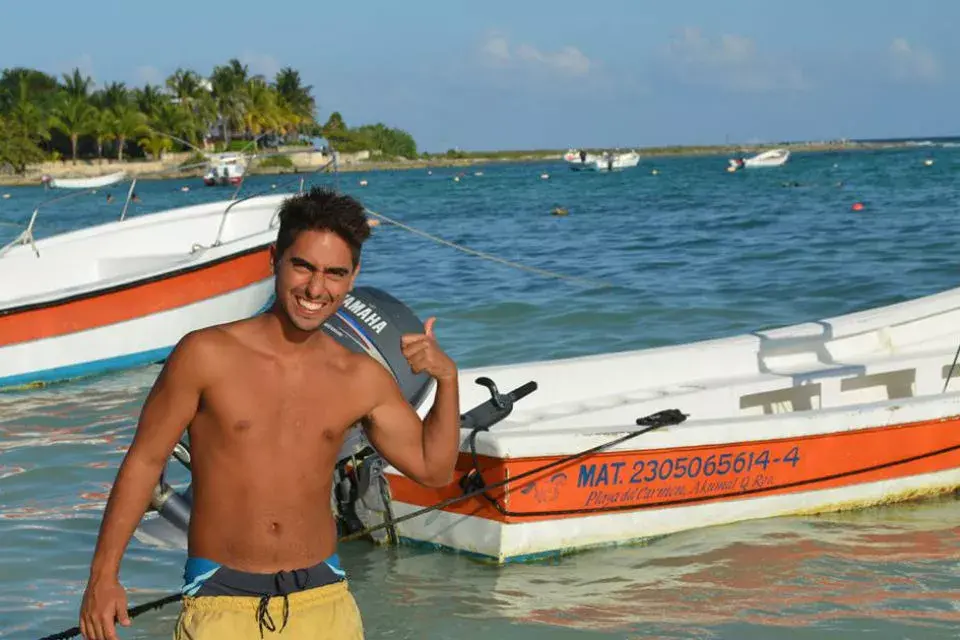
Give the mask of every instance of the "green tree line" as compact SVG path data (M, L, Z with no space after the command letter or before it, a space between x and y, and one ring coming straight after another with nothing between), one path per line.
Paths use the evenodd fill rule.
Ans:
M165 152L203 146L213 132L220 148L231 148L231 139L253 140L266 133L291 143L303 136L325 136L338 151L373 150L392 156L416 157L416 145L410 134L378 124L349 129L336 111L323 127L316 120L317 104L310 85L304 85L298 71L289 67L281 69L272 80L249 72L248 67L235 58L225 64L215 66L208 77L180 67L160 85L147 83L142 87L128 88L124 82L110 82L96 89L93 80L76 69L58 79L42 71L23 67L4 69L0 74L0 166L22 174L30 164L56 159L144 157L162 159Z

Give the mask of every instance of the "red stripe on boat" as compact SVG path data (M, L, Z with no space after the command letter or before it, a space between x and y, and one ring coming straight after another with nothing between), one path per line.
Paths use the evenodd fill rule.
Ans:
M960 417L954 417L893 426L869 428L820 435L695 447L601 453L559 466L490 492L512 515L503 515L481 495L444 508L448 512L469 515L507 523L517 523L655 508L665 508L823 490L943 471L960 467ZM473 467L470 454L460 453L455 482L441 489L427 489L400 475L388 474L393 501L424 506L464 494L456 482ZM485 482L490 485L566 457L560 456L500 459L480 455L479 464Z
M87 330L158 313L184 306L246 287L271 276L268 244L228 258L103 290L29 306L0 311L0 347Z

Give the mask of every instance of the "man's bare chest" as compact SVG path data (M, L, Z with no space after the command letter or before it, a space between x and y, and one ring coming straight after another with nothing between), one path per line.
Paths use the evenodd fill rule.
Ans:
M256 375L238 377L215 385L204 392L201 401L200 414L206 429L215 432L210 434L225 444L232 443L250 445L281 445L285 448L312 443L339 442L346 430L362 418L365 412L364 398L354 391L354 386L349 381L328 375L318 375L315 380L301 379L294 381L280 377Z

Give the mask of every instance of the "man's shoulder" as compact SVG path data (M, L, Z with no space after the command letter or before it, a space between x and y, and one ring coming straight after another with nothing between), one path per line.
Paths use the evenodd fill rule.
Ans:
M356 387L366 393L372 393L379 396L395 384L394 376L383 364L368 354L349 352L349 363L346 374L356 383Z
M236 327L231 324L214 325L193 330L185 334L178 343L177 347L180 351L190 353L207 350L213 347L222 347L225 343L236 341Z
M207 370L216 363L226 361L228 355L243 344L243 334L247 332L239 323L228 323L209 326L193 330L187 333L178 341L172 356L184 362L189 362L195 367L200 367Z

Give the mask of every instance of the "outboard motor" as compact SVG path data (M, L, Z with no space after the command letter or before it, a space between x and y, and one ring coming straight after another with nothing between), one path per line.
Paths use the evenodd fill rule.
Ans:
M393 376L405 397L415 410L419 408L436 382L427 373L414 374L401 350L401 338L404 334L424 332L424 325L408 307L382 290L371 287L358 287L346 296L338 312L323 325L322 330L352 351L368 354L383 365ZM390 507L389 487L381 472L385 463L367 439L359 423L348 430L340 450L334 476L333 505L341 534L349 534L393 519ZM371 534L374 540L395 542L395 532L391 526Z
M436 384L426 373L414 374L401 351L401 337L406 333L424 333L424 325L406 305L380 289L365 286L356 288L346 296L339 310L324 323L321 329L351 351L368 354L383 365L393 376L405 397L416 411ZM341 534L351 533L392 519L387 481L382 475L383 461L368 440L358 423L347 432L335 466L332 501ZM192 503L190 487L182 492L174 491L162 477L153 494L152 504L163 522L143 522L137 536L160 544L173 542L184 547ZM189 447L179 442L173 454L186 468L190 468ZM390 526L374 535L376 541L394 540L394 532Z

